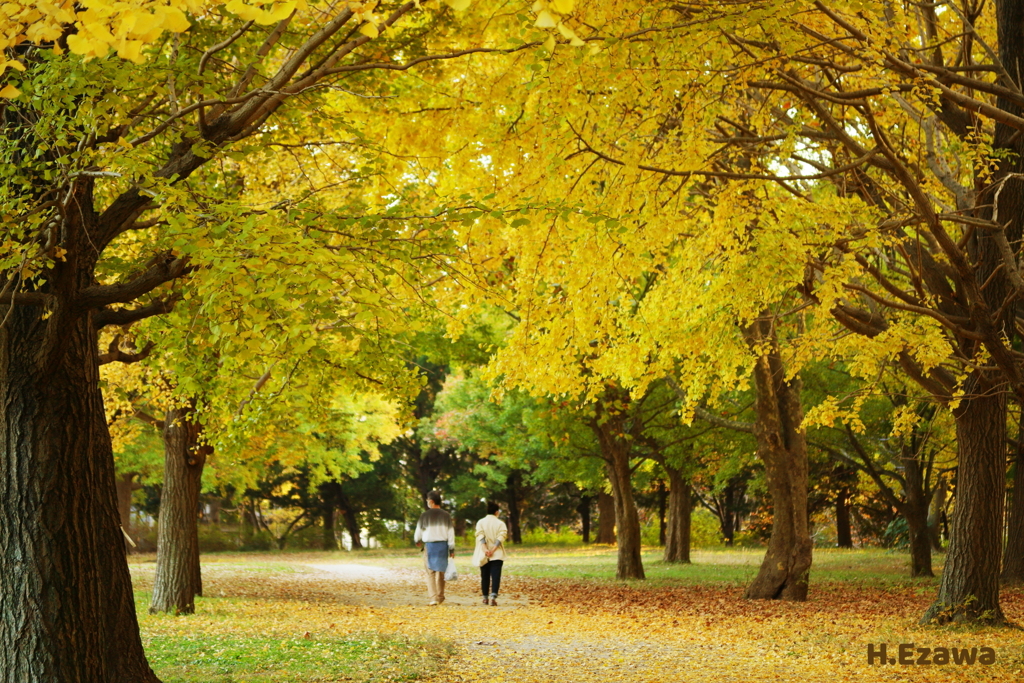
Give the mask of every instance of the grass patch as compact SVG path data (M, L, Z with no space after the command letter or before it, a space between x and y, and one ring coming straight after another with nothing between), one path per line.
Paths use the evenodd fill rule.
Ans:
M371 683L390 681L412 681L435 674L452 653L450 647L438 639L416 640L397 635L359 634L343 637L306 637L278 638L209 633L198 633L190 635L151 635L144 638L144 646L152 668L164 683L304 683L345 680Z
M136 591L136 605L145 652L154 672L165 683L307 683L339 681L374 683L413 681L433 676L444 669L455 648L450 644L436 637L416 637L365 630L368 626L355 614L344 615L335 608L282 599L259 600L232 598L196 598L196 614L187 616L148 613L149 592Z

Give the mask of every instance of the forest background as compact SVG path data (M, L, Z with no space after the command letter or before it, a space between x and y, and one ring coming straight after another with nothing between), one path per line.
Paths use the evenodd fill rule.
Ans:
M0 670L13 681L45 671L61 680L155 680L142 652L120 526L138 543L154 543L139 520L158 518L152 610L189 614L202 587L199 522L206 547L335 546L340 525L354 547L364 536L401 544L427 490L442 488L462 531L494 497L506 503L513 542L546 529L617 545L617 578L644 579L641 545L657 541L669 562L688 562L691 542L765 544L765 558L745 597L802 601L808 598L814 545L890 544L909 548L912 576L932 575L932 552L946 553L939 593L921 621L1004 624L999 586L1024 580L1024 476L1018 466L1024 378L1020 345L1021 249L1024 9L1012 4L817 2L795 11L784 3L538 2L532 3L136 0L117 2L4 4L0 386L3 420L0 492Z

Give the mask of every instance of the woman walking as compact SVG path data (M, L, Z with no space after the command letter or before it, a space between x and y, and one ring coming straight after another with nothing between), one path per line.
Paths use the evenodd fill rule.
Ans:
M507 537L507 526L498 516L501 507L495 502L489 502L487 508L488 514L476 524L477 553L483 556L478 559L480 566L482 592L484 605L497 606L497 597L499 592L503 561L505 557L503 543Z
M442 497L439 491L434 490L428 493L426 500L428 509L422 513L415 530L414 539L417 546L425 546L424 563L429 601L428 605L433 606L442 604L445 599L445 572L449 557L454 558L455 550L455 538L453 522L449 513L441 508Z

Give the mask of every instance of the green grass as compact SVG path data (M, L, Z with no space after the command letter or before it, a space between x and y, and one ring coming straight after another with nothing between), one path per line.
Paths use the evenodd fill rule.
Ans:
M147 656L154 671L164 683L273 683L351 680L360 681L411 681L437 671L438 665L451 651L441 640L415 640L393 635L372 634L348 636L344 638L283 638L243 636L221 633L198 633L186 636L157 635L143 639Z
M147 658L156 675L165 683L311 683L343 680L370 683L414 681L441 671L454 650L450 644L435 637L411 638L402 635L364 631L334 633L333 624L324 623L329 610L320 613L304 611L301 604L268 596L270 602L236 598L197 598L195 615L148 614L150 593L136 590L136 608Z

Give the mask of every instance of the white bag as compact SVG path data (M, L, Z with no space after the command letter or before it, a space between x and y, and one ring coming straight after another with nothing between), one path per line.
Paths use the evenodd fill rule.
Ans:
M449 558L448 561L445 573L445 582L451 582L456 581L458 577L456 566L453 558Z
M472 564L475 566L481 567L488 563L489 559L486 555L484 550L485 546L482 542L478 542L474 551L472 558Z

